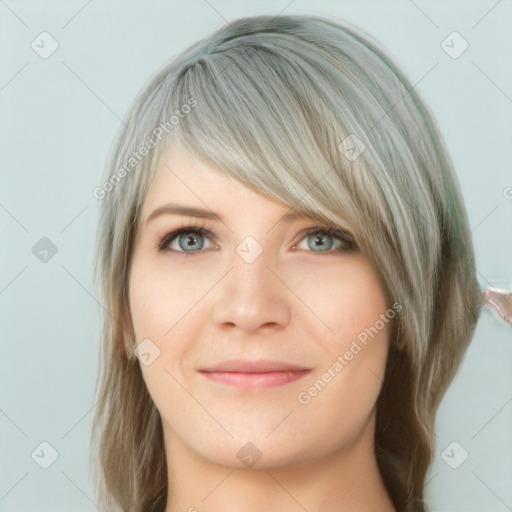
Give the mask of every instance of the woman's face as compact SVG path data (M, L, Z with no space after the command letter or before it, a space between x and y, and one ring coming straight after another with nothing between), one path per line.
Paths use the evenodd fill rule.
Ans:
M312 219L291 216L289 207L264 197L208 165L195 161L188 152L175 148L164 153L143 205L130 273L129 300L143 378L162 419L166 447L213 462L236 467L271 467L316 460L348 447L373 426L374 408L382 382L387 357L392 315L385 294L366 257L352 245L348 234L322 232L322 225ZM181 235L168 235L183 228Z

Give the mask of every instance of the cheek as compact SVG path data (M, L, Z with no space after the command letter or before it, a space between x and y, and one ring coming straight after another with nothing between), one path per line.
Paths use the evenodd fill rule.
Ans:
M187 271L185 266L173 266L164 258L152 259L141 257L135 257L131 269L129 294L130 298L130 310L137 339L152 336L163 340L171 335L170 331L182 321L195 306L208 289L209 282L208 278L197 279L197 273Z
M141 275L135 270L132 274L130 282L130 311L135 333L136 341L139 342L144 338L161 338L171 326L170 323L169 311L172 311L172 304L169 303L170 299L169 295L164 293L164 288L156 283L153 275Z
M164 258L148 260L143 255L134 258L131 270L129 291L131 315L134 329L136 345L147 339L151 340L150 346L158 355L150 365L140 365L144 378L152 395L158 394L163 385L169 393L168 386L172 379L171 375L176 376L188 374L190 369L183 367L183 362L188 361L196 349L195 341L201 338L200 333L208 312L206 308L207 301L202 300L218 279L212 272L198 271L198 268L172 267Z
M322 333L324 341L324 347L332 357L336 357L339 353L349 349L352 341L358 337L364 341L365 335L369 337L368 331L380 339L387 338L390 321L382 322L381 315L385 315L389 307L383 289L369 264L357 256L349 264L337 267L333 266L323 269L310 278L301 282L299 296L307 298L307 304L310 310L309 315L310 319L308 323L312 333ZM379 332L376 336L374 328Z
M328 334L314 316L307 323L309 337L316 340L319 346L323 347L326 356L314 377L304 385L299 400L303 407L304 414L325 420L319 428L331 435L334 444L339 443L347 433L356 434L374 408L383 381L389 349L389 342L394 314L386 316L389 307L386 294L368 263L356 261L351 264L322 274L318 272L308 284L303 280L301 292L310 298L309 305L329 328Z
M145 382L152 399L160 410L169 398L175 388L175 383L172 377L175 373L174 362L180 360L187 347L183 341L186 336L177 336L177 331L188 323L179 321L186 313L182 304L187 302L187 293L177 292L181 288L187 291L185 283L181 286L178 274L171 281L167 273L156 265L148 265L143 258L135 258L131 269L129 290L130 304L130 310L134 331L136 345L142 344L151 355L150 364L145 364L141 358L140 368Z

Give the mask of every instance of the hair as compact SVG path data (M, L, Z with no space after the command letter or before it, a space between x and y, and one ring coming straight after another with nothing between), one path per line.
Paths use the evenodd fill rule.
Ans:
M96 389L97 405L91 435L95 485L101 508L133 512L164 511L167 494L167 473L161 418L147 390L134 349L136 345L129 309L128 287L131 259L142 205L163 150L175 144L269 198L275 199L302 213L333 222L346 221L392 303L399 302L382 387L376 405L375 451L379 470L395 507L400 511L425 511L424 482L435 451L435 417L440 401L458 369L475 329L482 304L467 218L456 177L435 122L411 84L368 35L362 36L354 29L317 16L258 16L234 20L191 46L153 75L133 102L111 148L104 175L104 184L93 193L101 201L94 275L102 294L104 306L99 374ZM350 144L356 151L346 152Z

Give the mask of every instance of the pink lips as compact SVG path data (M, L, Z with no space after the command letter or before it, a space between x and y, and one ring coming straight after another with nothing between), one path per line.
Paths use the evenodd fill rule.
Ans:
M254 361L238 360L229 360L209 367L200 369L199 372L211 380L231 385L248 389L265 388L269 388L283 385L296 380L309 373L310 369L277 361L263 360Z

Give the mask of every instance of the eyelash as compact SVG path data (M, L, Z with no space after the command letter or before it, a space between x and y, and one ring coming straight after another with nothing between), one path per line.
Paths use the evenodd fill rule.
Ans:
M331 236L343 243L339 247L325 251L307 251L321 255L329 255L350 252L356 250L356 245L349 233L341 229L334 226L327 226L316 226L305 230L302 235L299 242L303 240L309 235L320 233ZM181 234L191 232L198 233L209 239L211 242L215 242L216 238L210 231L211 227L203 224L196 224L182 227L167 234L161 239L157 246L158 252L175 252L187 255L191 255L203 252L205 251L201 249L196 251L178 251L168 248L169 244ZM298 246L298 243L293 246Z

